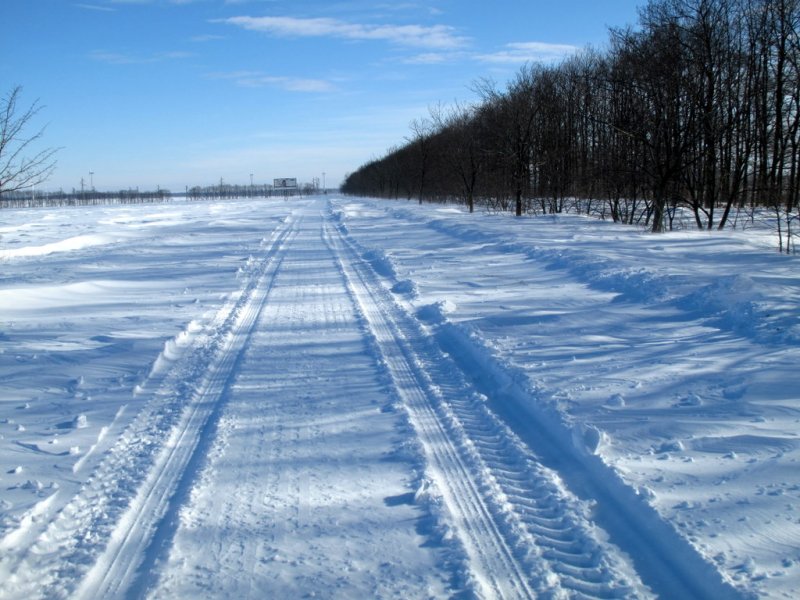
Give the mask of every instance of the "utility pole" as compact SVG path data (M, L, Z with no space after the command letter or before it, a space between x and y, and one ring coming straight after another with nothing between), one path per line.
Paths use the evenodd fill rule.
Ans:
M326 187L325 180L326 174L323 170L322 174L323 176L323 194L326 194Z

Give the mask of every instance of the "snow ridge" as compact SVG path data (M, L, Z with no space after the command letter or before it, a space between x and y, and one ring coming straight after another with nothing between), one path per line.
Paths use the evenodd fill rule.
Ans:
M800 324L795 322L783 323L776 311L764 305L751 279L721 274L699 289L689 286L689 279L679 275L660 274L645 266L637 268L622 268L611 260L577 250L541 248L519 241L506 241L514 238L513 230L509 229L502 242L486 231L452 219L426 218L407 209L391 209L390 214L395 218L422 224L434 230L459 239L488 244L508 253L520 253L535 261L548 264L549 268L565 270L594 289L617 294L622 298L648 304L671 303L680 309L717 315L709 324L720 329L731 331L763 343L800 343Z
M447 512L440 516L461 542L476 593L490 597L522 597L576 595L598 598L648 596L646 589L620 555L613 555L601 546L585 505L568 493L554 472L542 466L519 439L489 409L485 397L475 391L460 373L458 367L439 351L435 344L391 298L368 263L359 259L358 245L340 230L339 238L331 241L343 258L342 267L399 392L424 447L428 461L429 494L439 494Z
M114 445L83 487L42 533L3 564L4 576L0 582L0 596L10 598L108 597L122 595L135 579L137 566L169 504L215 408L224 398L225 386L266 295L269 281L280 264L281 251L294 231L293 218L289 217L272 234L258 265L240 288L200 332L197 323L191 323L185 334L168 343L155 361L149 377L135 389L135 393L149 393L151 398Z
M482 485L508 529L517 533L517 544L533 563L551 561L546 570L560 575L556 588L591 597L630 597L680 593L683 598L736 598L741 596L701 556L650 508L636 490L631 489L595 454L603 434L592 426L574 427L527 383L526 376L509 365L499 363L468 327L449 322L441 304L420 307L416 314L428 324L439 348L448 358L426 361L426 371L435 381L454 382L453 373L464 374L469 381L436 388L435 400L453 439L461 440L482 479ZM452 235L488 242L487 234L436 220L421 222ZM610 540L634 559L635 567L619 556L605 553L596 540L610 534ZM348 238L347 243L365 253L356 241ZM504 244L511 251L520 251L514 244ZM543 506L534 507L542 497L548 500ZM606 529L601 534L592 521ZM390 278L385 287L393 287L394 281ZM437 373L445 368L447 375Z
M740 598L740 594L721 578L715 567L707 562L645 503L647 498L625 484L613 470L594 454L595 444L584 428L577 431L558 414L536 402L537 392L527 387L526 378L511 367L497 362L489 349L483 347L467 328L445 321L437 327L436 337L444 350L449 352L464 373L468 373L477 386L492 396L486 402L514 433L519 433L541 463L552 466L560 482L590 505L587 509L596 523L608 532L611 542L617 544L634 559L636 571L658 595L674 594L683 598Z

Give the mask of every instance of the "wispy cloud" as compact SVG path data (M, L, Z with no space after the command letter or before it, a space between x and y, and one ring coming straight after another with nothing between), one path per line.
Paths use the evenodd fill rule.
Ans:
M488 63L521 64L528 62L556 62L578 51L578 47L566 44L556 44L541 42L520 42L506 44L505 49L494 53L476 55L477 60Z
M292 92L319 93L335 91L336 87L330 82L322 79L265 76L249 79L240 80L239 84L248 87L275 87Z
M75 3L74 6L81 9L98 11L109 12L113 12L116 10L113 8L108 6L98 5L79 3Z
M233 80L237 86L252 88L270 87L292 92L315 93L323 93L335 91L337 87L332 81L324 79L302 78L269 75L259 71L236 71L228 73L213 73L208 76L212 78Z
M206 42L217 41L225 39L225 36L212 34L206 34L202 35L191 36L190 41L195 42L201 43Z
M235 5L258 2L271 3L277 2L279 0L224 0L224 4L229 5Z
M89 57L93 60L114 65L125 65L148 64L170 60L178 60L187 58L192 56L191 53L176 51L159 53L147 56L135 55L115 52L99 51L90 52Z
M441 64L453 61L465 55L461 52L429 52L427 53L423 53L403 59L402 62L406 64L429 65Z
M156 54L155 56L157 60L179 60L189 58L193 56L192 52L180 51L169 51Z
M181 5L186 5L205 1L207 0L108 0L111 4L136 5L155 4L161 2L166 2L170 4Z
M452 49L462 47L466 44L467 38L457 35L454 28L443 25L426 26L420 25L379 25L352 23L330 18L260 17L239 16L226 19L222 21L248 30L258 31L275 35L295 37L333 37L342 39L363 41L376 40L407 46L437 49Z
M434 7L428 6L424 3L418 2L386 2L382 3L370 3L369 6L370 11L379 13L383 12L391 14L392 13L396 14L401 12L414 13L424 12L431 16L440 16L444 14L442 10Z

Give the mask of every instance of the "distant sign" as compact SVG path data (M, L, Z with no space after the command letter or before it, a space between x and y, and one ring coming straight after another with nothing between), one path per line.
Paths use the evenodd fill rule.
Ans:
M274 181L274 188L297 188L297 178L275 178Z

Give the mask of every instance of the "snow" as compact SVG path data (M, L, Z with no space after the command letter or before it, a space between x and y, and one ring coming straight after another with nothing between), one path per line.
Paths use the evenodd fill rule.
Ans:
M800 385L800 281L796 258L778 255L758 232L686 232L653 236L632 228L572 215L520 219L442 206L336 197L0 211L0 597L486 597L792 597L800 586Z

